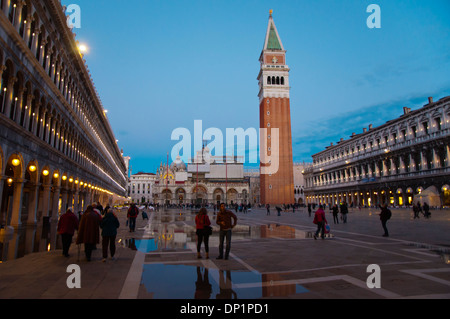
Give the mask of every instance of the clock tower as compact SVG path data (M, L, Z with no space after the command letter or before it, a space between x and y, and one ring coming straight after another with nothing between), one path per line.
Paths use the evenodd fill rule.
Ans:
M260 168L261 172L260 179L260 195L261 203L270 205L291 204L295 203L293 175L293 164L290 107L289 67L286 63L286 51L283 46L273 19L271 10L263 49L260 58L260 71L258 76L259 86L260 128L265 129L266 134L261 134L260 141Z

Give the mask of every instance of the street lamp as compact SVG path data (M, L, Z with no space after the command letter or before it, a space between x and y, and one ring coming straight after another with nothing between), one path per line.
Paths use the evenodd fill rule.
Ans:
M78 45L78 48L81 54L84 54L88 52L88 48L85 44L82 44Z

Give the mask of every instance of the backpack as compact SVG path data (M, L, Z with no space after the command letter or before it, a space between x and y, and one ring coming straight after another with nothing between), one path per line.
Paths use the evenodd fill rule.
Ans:
M391 219L392 215L392 213L388 208L387 210L387 215L386 213L387 220Z
M136 206L132 207L130 207L129 214L130 217L134 218L138 216L138 210Z

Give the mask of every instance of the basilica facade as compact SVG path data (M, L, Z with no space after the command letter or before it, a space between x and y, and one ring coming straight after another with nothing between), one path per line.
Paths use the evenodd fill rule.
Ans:
M161 163L160 167L157 169L153 191L153 203L161 205L212 205L224 202L228 204L246 204L250 203L248 179L245 178L243 162L237 156L229 157L221 157L211 156L209 149L205 146L202 151L198 151L195 157L190 161L186 165L179 156L170 165Z

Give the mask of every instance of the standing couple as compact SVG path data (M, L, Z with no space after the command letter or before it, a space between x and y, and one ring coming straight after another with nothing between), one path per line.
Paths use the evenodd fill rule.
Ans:
M232 227L233 229L237 223L237 218L235 214L230 211L225 209L225 205L223 202L220 206L220 209L216 219L216 223L220 226L219 237L219 255L216 259L223 259L228 260L231 246ZM197 257L201 259L201 255L200 251L202 241L204 244L206 254L206 258L209 258L209 237L211 233L207 228L210 227L211 223L207 214L206 208L201 208L195 219L196 224L197 244ZM224 242L226 238L225 256L224 253Z

